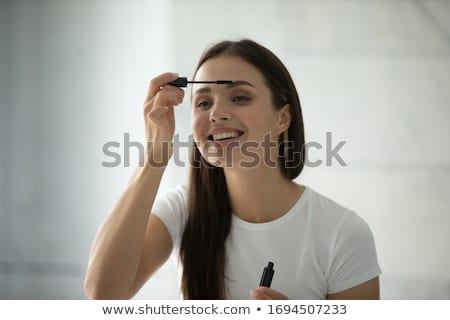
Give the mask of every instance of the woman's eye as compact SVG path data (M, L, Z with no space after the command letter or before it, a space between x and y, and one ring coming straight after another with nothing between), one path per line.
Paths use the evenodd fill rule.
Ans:
M207 108L209 105L209 101L199 101L196 105L197 108Z
M237 96L233 98L233 102L242 103L247 102L251 99L249 97L245 96Z

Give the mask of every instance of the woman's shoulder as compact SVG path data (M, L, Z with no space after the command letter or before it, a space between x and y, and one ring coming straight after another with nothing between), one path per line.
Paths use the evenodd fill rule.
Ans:
M305 189L307 196L308 207L310 211L311 219L318 221L322 225L327 225L337 227L345 222L354 224L358 222L363 222L363 219L353 210L345 206L325 195L309 187L305 187Z
M153 210L157 215L162 214L168 215L176 213L177 214L186 214L188 205L187 204L187 187L184 185L178 185L176 186L158 193L153 206Z
M161 192L158 192L157 199L159 201L163 200L164 201L174 202L185 203L187 202L187 186L183 184L182 184L166 189Z
M326 213L332 213L340 215L345 215L354 210L350 209L327 196L311 188L312 187L305 186L305 192L309 201L311 206L316 210L324 211Z
M165 197L172 197L187 198L187 186L184 184L180 184L178 185L170 188L162 193L162 196Z
M163 191L158 194L153 204L152 213L159 217L168 229L175 247L179 245L180 236L188 216L187 193L187 188L183 185L180 185Z
M310 225L314 230L313 234L327 238L334 242L353 243L367 243L371 244L373 240L371 229L365 220L356 212L344 206L324 195L309 188L308 193L309 210L308 214L310 221Z

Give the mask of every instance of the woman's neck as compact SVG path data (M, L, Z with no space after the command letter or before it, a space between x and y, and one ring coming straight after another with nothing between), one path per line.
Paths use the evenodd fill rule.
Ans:
M280 217L284 214L296 203L305 188L283 177L279 168L258 167L250 169L225 169L225 174L232 210L238 217L246 221L256 223L266 222L274 220Z

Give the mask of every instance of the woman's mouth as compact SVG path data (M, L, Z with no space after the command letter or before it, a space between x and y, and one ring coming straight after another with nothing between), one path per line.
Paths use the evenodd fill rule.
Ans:
M230 140L240 136L244 133L240 131L229 131L227 132L223 132L215 134L212 134L208 136L208 141L212 141L217 142L221 141Z
M221 150L225 151L225 149L222 149L230 145L236 146L235 143L239 143L236 140L244 134L242 131L236 130L231 130L229 131L225 131L218 133L211 134L207 137L208 141L207 143L208 147L212 147L214 148L219 147L219 150Z

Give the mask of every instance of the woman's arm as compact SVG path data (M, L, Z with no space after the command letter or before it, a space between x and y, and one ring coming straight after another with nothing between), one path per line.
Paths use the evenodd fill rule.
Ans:
M167 258L172 247L171 240L166 229L164 233L163 228L150 213L163 171L155 168L138 168L123 194L112 211L106 219L99 230L92 247L85 282L85 290L88 297L92 299L129 299L137 292L142 284L138 284L136 280L143 282L143 275L153 273ZM145 264L146 268L141 267L141 263L144 252L153 251L151 265ZM155 236L163 237L154 241Z
M146 136L148 142L144 166L136 169L126 188L117 203L100 228L92 246L85 282L85 290L89 298L96 299L127 299L132 297L152 274L166 261L172 249L172 243L170 235L167 229L157 216L150 214L166 165L172 154L171 146L175 127L173 107L181 102L184 94L182 90L171 86L161 89L163 85L176 79L177 75L166 73L152 80L147 98L144 105L144 114L146 126Z

